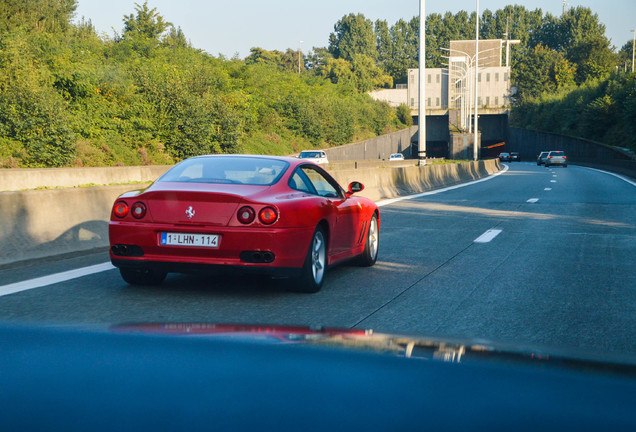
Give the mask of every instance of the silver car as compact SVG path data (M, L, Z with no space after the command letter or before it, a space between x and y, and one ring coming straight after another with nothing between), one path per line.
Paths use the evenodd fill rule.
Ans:
M550 151L548 155L545 159L545 166L548 167L552 165L562 165L563 167L567 167L567 157L563 151Z
M549 153L550 152L545 151L543 152L541 152L539 156L537 158L537 165L539 166L543 164L545 164L545 160L547 157Z

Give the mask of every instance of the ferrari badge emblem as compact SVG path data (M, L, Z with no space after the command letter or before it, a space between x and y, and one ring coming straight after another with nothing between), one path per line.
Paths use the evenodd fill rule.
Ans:
M187 217L190 219L195 215L195 211L191 205L185 212Z

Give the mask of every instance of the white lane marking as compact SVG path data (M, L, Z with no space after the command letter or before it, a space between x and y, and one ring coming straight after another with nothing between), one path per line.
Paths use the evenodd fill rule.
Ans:
M476 243L487 243L491 241L498 235L502 232L502 230L492 229L490 229L473 241Z
M412 195L404 196L390 199L382 200L375 203L379 207L389 205L404 200L408 200L415 199L421 197L438 194L444 192L468 186L476 184L482 182L490 180L504 173L509 169L508 165L503 164L504 168L500 171L490 176L477 180L432 191L420 193Z
M527 202L530 203L535 203L539 201L539 199L537 198L530 198L532 199L528 199Z
M558 176L555 174L552 176L556 178Z
M0 296L3 296L19 292L41 287L82 277L88 275L110 270L115 268L110 262L90 266L63 272L50 275L16 283L0 286Z
M554 180L549 181L552 183L556 183L558 181Z
M633 181L621 175L606 171L593 168L585 167L584 168L607 174L618 178L636 187L636 182Z
M544 191L550 191L553 189L551 188L544 188Z

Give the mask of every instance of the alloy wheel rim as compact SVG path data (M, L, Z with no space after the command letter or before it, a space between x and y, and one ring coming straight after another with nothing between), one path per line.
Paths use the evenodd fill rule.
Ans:
M379 240L377 226L377 221L375 217L373 217L369 229L369 247L370 255L372 259L376 259L376 257L378 250L378 246Z
M312 272L315 283L318 284L321 282L324 275L325 269L326 254L325 247L324 236L319 230L314 236L312 244Z

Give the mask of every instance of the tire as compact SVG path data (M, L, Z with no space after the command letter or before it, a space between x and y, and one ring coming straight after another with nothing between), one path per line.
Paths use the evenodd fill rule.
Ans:
M567 164L566 164L562 166L565 168L567 168Z
M364 252L360 256L358 262L360 266L367 267L373 266L376 263L379 249L379 227L376 214L374 214L369 225L365 243L365 247Z
M545 165L546 169L547 168L550 166L547 162Z
M154 286L161 285L167 275L167 273L152 271L154 270L146 269L119 268L122 277L128 284L135 285L145 285Z
M305 293L315 293L319 291L323 284L327 268L327 237L322 227L318 226L314 232L301 273L299 277L290 281L290 287L293 291Z

